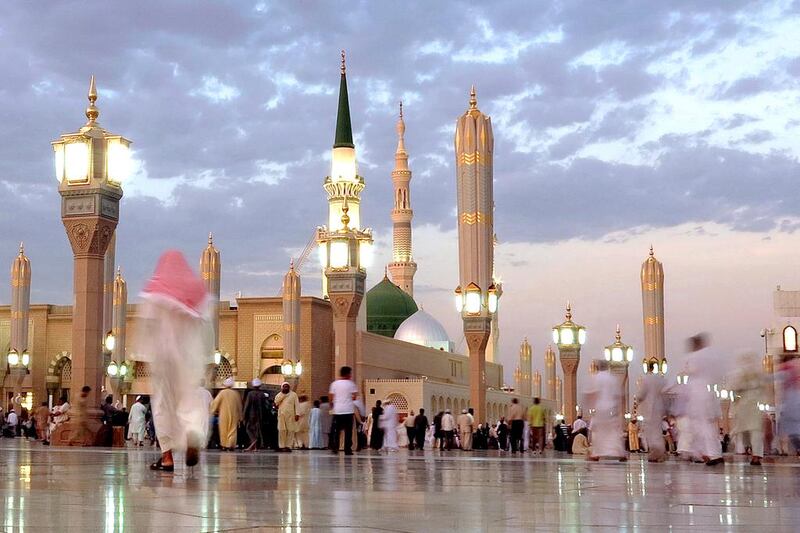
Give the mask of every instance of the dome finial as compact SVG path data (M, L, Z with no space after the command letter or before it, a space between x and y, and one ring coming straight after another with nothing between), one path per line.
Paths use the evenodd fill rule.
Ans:
M343 48L341 51L341 68L340 66L341 75L345 75L346 73L346 60L345 51Z
M384 269L384 279L387 280L388 280L388 266L385 266Z
M566 318L567 320L571 320L572 316L571 309L571 305L569 300L567 301L566 310Z
M90 84L88 94L89 105L86 109L85 113L88 120L87 125L93 125L99 116L99 110L96 106L95 103L97 99L97 93L95 79L93 74L90 79Z
M294 269L294 259L292 258L290 258L290 270L293 271Z
M475 85L474 84L471 86L470 97L470 102L469 100L470 109L477 109L477 102Z
M19 254L20 256L24 255L24 242L21 241L19 247Z
M653 257L654 255L654 249L652 244L651 243L649 253L650 257Z
M213 233L211 232L209 232L208 239L208 243L209 245L213 245Z
M616 328L615 339L617 343L620 343L621 341L621 331L619 323L618 325L617 323Z

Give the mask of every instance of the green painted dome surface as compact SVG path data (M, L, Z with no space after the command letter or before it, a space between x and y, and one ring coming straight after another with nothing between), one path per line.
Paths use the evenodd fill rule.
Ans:
M418 308L412 297L405 292L386 277L366 293L367 317L367 331L389 337L393 337L400 324L410 316L417 312Z

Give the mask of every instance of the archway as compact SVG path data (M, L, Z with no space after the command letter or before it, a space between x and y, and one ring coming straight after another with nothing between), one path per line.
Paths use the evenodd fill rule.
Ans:
M277 334L272 334L263 340L260 348L261 368L261 373L260 377L263 383L279 386L283 382L283 378L280 366L284 359L283 340L281 336Z

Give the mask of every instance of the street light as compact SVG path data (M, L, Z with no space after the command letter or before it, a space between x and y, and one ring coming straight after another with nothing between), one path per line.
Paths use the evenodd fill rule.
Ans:
M575 324L572 320L571 307L568 302L567 306L566 321L552 328L552 334L553 340L560 348L565 347L578 347L584 345L586 341L586 329L582 326Z
M8 364L12 367L18 366L20 362L20 358L19 354L16 349L12 349L7 353L7 358Z
M214 353L214 363L217 367L218 366L220 365L222 359L222 355L219 349L216 349Z
M303 369L301 361L294 363L288 360L281 363L281 371L284 378L299 378L302 374Z
M116 345L116 340L115 336L112 331L109 331L104 338L103 345L104 349L109 353L113 352Z

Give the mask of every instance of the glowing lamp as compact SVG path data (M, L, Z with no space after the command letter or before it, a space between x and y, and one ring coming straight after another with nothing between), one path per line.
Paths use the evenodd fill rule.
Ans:
M117 376L119 372L119 368L117 364L113 361L108 365L107 370L107 374L111 377L115 377Z
M120 186L129 176L131 168L130 141L120 136L108 138L107 145L106 160L107 166L106 170L108 180Z
M497 311L499 299L497 292L498 292L496 286L493 284L491 284L487 292L488 294L488 311L493 314Z
M330 268L344 268L348 266L349 260L349 242L345 239L336 239L331 241L330 246Z
M454 291L455 303L457 312L461 313L464 306L463 293L459 285Z
M116 344L116 339L112 332L108 332L104 339L103 346L107 352L113 352Z
M361 268L368 268L372 265L374 257L373 245L371 241L361 240L359 243L359 263Z
M11 366L16 366L19 364L20 358L19 353L14 349L13 349L8 352L7 357L8 364Z
M470 283L466 290L465 301L465 306L467 314L478 314L481 309L481 289L474 283Z
M21 357L21 362L23 366L28 367L30 363L30 355L27 349L22 352Z
M222 355L218 348L214 354L214 364L218 366L221 363Z

